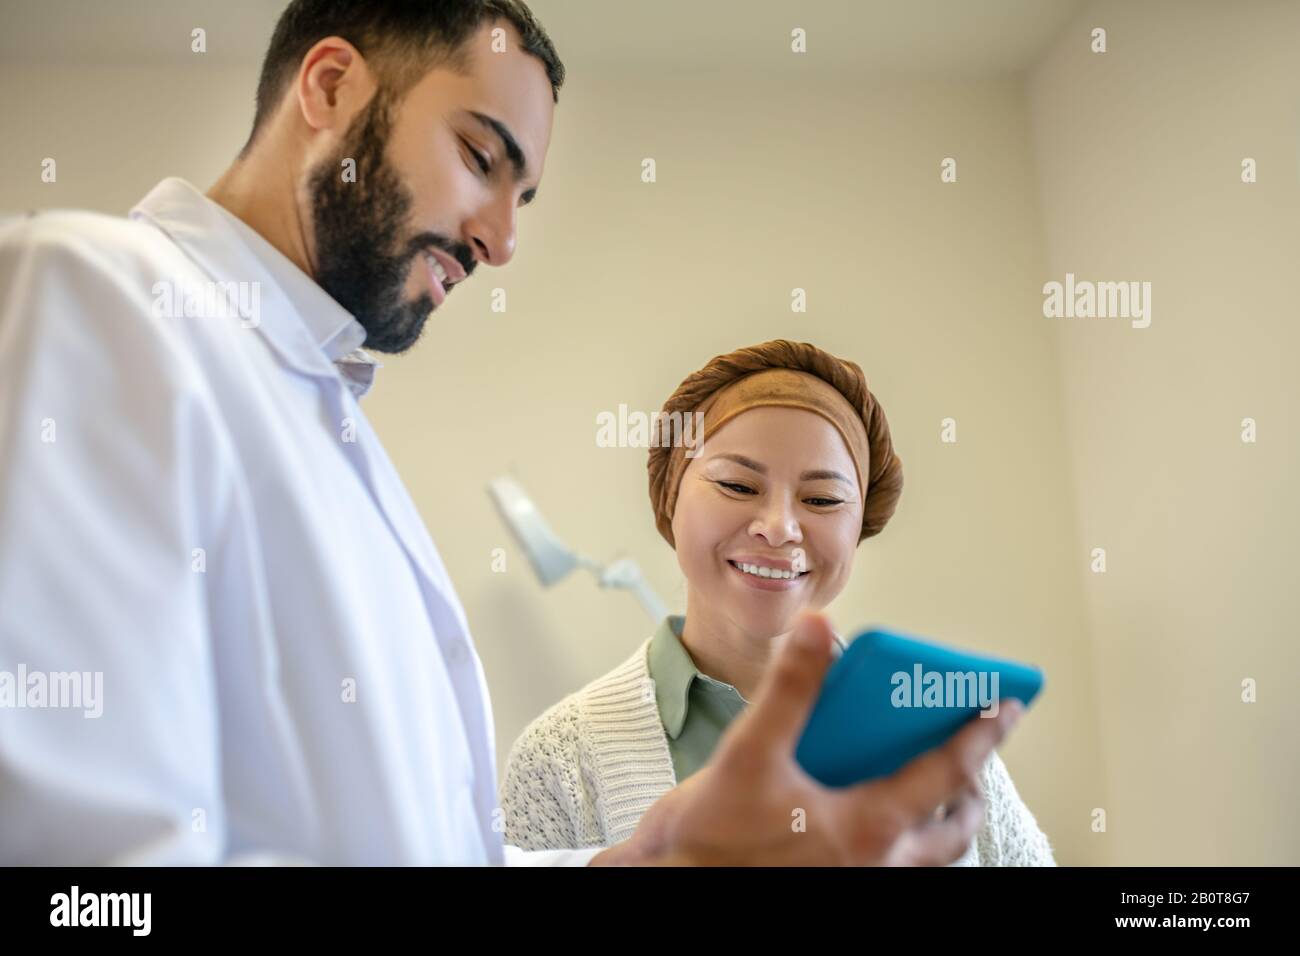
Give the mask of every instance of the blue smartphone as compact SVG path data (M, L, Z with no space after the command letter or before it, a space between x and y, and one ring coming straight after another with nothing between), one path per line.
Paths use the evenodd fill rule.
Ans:
M870 630L857 636L830 670L796 750L796 760L811 777L830 787L847 786L893 773L919 755L943 743L974 716L1005 699L1016 698L1028 708L1043 686L1044 674L1036 667L968 652L885 630Z

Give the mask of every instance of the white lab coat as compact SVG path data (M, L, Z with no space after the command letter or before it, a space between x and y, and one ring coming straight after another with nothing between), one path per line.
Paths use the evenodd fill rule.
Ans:
M102 715L38 705L0 708L0 864L201 863L276 858L335 864L492 864L505 862L497 806L492 721L484 678L461 605L422 521L338 366L365 337L360 325L310 279L251 229L182 180L168 179L152 190L127 220L80 212L44 213L0 229L0 671L102 673ZM210 280L242 282L257 290L257 315L170 317L158 282L181 295ZM528 862L586 862L589 852Z

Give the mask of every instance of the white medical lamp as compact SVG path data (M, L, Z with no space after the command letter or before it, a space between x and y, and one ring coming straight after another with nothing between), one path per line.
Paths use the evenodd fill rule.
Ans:
M667 615L667 608L645 581L637 563L629 558L622 558L605 565L573 551L554 533L532 501L515 481L507 477L500 477L488 482L488 492L503 520L526 555L542 585L547 588L566 577L577 567L584 567L594 574L600 587L630 590L656 625Z

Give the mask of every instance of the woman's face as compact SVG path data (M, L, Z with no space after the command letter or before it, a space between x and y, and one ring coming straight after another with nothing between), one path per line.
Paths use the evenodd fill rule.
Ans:
M672 524L678 560L689 586L689 614L725 619L751 637L768 638L790 631L799 610L824 608L842 589L850 574L862 524L863 504L852 459L837 429L817 413L784 407L757 407L741 413L713 434L684 471ZM754 574L755 567L775 569L780 576Z

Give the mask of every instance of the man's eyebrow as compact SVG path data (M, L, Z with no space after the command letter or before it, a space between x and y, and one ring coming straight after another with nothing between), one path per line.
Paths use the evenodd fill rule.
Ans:
M709 460L719 458L733 461L760 474L766 474L768 470L767 466L743 455L731 453L719 453L712 456ZM838 480L848 484L854 484L848 477L837 471L829 469L805 470L800 476L800 480L816 480L829 479Z
M507 126L495 118L473 110L466 112L484 126L492 130L500 140L514 171L514 180L518 182L526 177L527 165L525 156L517 141ZM537 191L535 187L524 192L521 197L521 202L526 205L534 199Z

